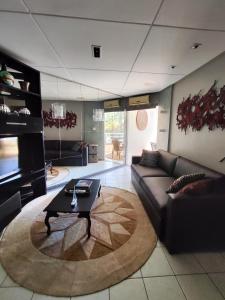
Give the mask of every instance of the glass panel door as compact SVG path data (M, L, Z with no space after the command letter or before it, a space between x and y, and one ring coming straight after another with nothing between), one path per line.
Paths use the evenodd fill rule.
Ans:
M126 115L124 111L120 112L105 112L105 145L105 160L110 160L119 163L125 163L125 131L126 133L125 119Z

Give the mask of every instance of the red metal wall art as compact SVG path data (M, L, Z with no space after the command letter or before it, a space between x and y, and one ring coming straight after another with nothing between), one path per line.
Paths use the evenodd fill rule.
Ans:
M75 127L77 123L77 115L73 112L66 111L66 118L64 119L53 119L52 115L52 111L51 109L48 111L43 111L43 113L44 127L48 127L52 128L53 126L57 128L61 127L60 128L66 127L66 129L69 129Z
M199 94L192 96L190 95L179 104L177 112L177 125L179 129L186 132L189 127L194 131L198 131L202 129L203 126L207 126L210 131L216 128L221 128L223 131L225 128L225 86L219 89L216 87L217 83L216 80L212 86L206 94L202 95L200 90Z

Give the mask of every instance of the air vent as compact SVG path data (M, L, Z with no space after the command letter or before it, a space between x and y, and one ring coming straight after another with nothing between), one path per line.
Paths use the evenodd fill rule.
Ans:
M101 46L93 45L92 46L92 54L94 58L100 58L101 56Z

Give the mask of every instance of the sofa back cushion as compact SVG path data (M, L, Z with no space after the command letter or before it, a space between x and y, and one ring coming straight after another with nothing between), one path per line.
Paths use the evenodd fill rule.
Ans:
M46 150L59 151L59 149L60 145L59 140L46 140L44 141L45 147Z
M160 167L170 175L172 174L176 163L177 157L177 156L173 154L163 150L159 150L159 167Z
M66 149L66 151L73 150L73 147L76 146L79 148L80 146L80 141L75 141L63 140L61 143L61 151L65 151Z
M141 159L139 164L147 167L158 167L159 155L158 151L153 151L143 150L142 153Z
M214 178L219 177L222 175L222 174L212 170L208 168L189 160L182 157L178 157L176 163L173 173L173 176L177 178L183 175L186 175L196 173L204 173L206 177Z

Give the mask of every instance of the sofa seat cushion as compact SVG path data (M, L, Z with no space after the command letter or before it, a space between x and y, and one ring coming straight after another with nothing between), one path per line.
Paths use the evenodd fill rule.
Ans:
M80 157L83 155L79 152L77 152L70 150L64 150L63 152L62 150L61 157Z
M155 168L146 167L138 164L135 164L131 165L132 170L140 177L144 177L159 176L168 176L168 175L165 171L160 168L157 167Z
M143 189L149 196L150 200L160 215L164 212L163 211L166 207L168 200L168 195L166 191L174 180L174 178L170 177L144 177L140 182L140 184Z
M59 158L59 151L51 150L46 150L45 153L45 159L48 160L55 159Z

